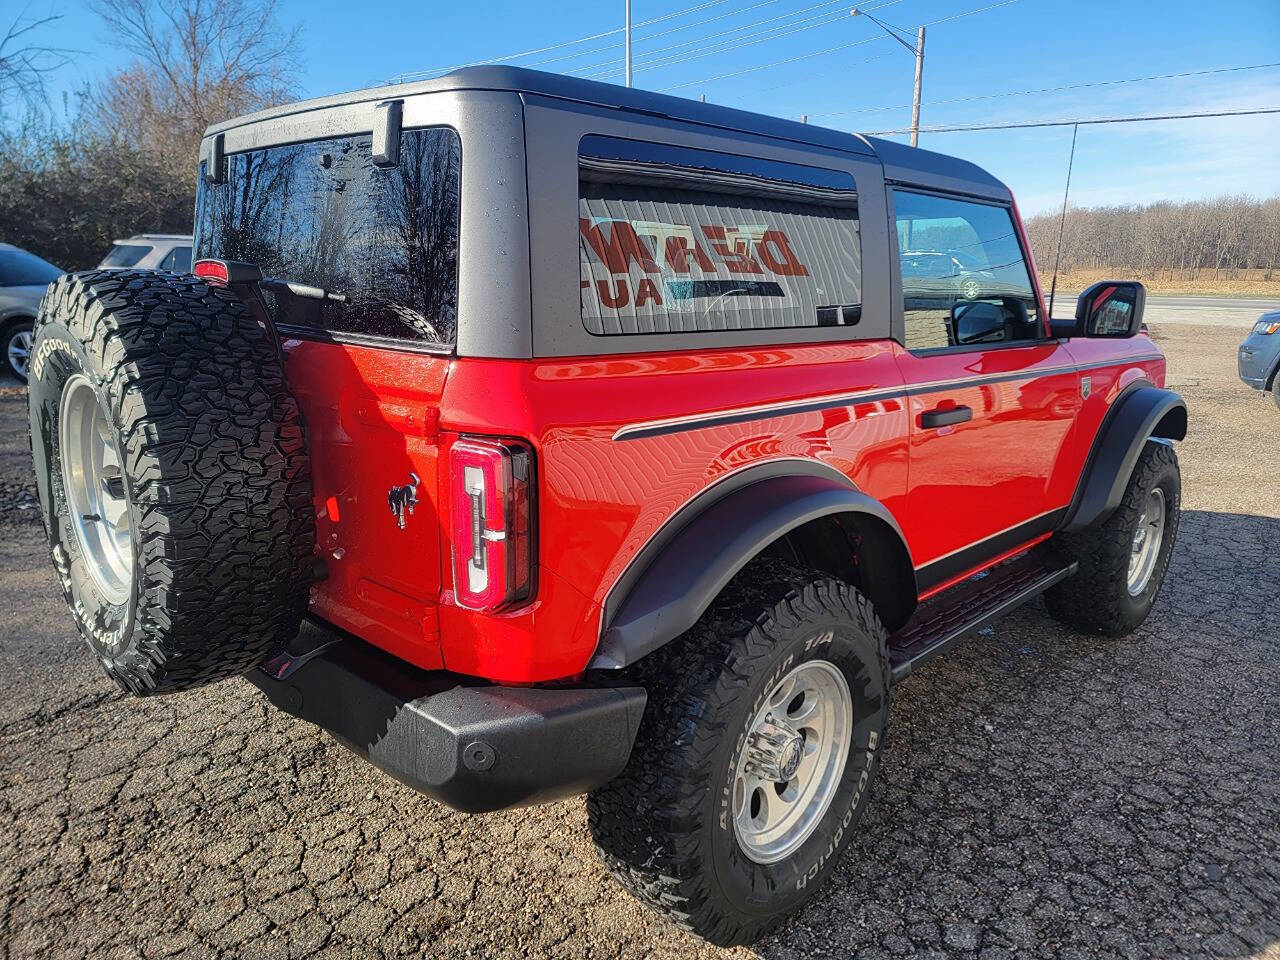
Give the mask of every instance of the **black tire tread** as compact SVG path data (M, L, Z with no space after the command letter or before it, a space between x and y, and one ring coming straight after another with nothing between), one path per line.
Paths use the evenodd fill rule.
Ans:
M614 877L634 896L675 923L721 946L752 942L786 922L787 913L764 917L733 916L720 911L705 876L699 871L702 816L708 788L704 765L726 733L725 711L715 709L727 693L748 685L753 662L769 655L778 626L799 623L807 613L839 607L877 641L885 691L889 674L887 635L869 601L851 585L774 558L759 558L743 569L690 631L664 648L641 660L632 670L651 695L628 765L622 774L587 797L589 824L600 856Z
M288 389L275 346L236 296L191 277L148 271L91 271L60 277L45 296L36 324L37 348L41 329L62 322L99 366L111 409L117 413L128 492L137 512L138 570L137 637L119 657L100 657L106 670L122 688L140 694L181 690L248 671L283 646L296 633L307 605L315 538L309 463L300 408Z
M1142 510L1144 496L1166 470L1178 471L1177 454L1170 445L1149 440L1141 452L1119 507L1102 523L1078 532L1057 534L1053 543L1064 553L1080 565L1077 573L1046 591L1044 598L1048 612L1057 620L1080 631L1119 637L1129 634L1142 620L1136 622L1127 599L1126 579L1133 531ZM1171 546L1176 537L1179 521L1179 502L1166 504L1171 515L1164 535ZM1168 568L1170 550L1166 550L1152 576L1157 595Z

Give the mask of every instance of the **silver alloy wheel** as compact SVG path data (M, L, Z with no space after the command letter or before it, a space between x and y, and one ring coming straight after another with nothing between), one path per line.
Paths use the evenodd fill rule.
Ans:
M1162 544L1165 524L1165 498L1162 488L1156 487L1150 491L1133 536L1128 571L1127 584L1130 595L1138 596L1146 589L1154 572Z
M133 535L121 464L112 429L93 387L85 376L76 373L64 386L60 403L59 442L62 475L70 517L86 567L98 588L109 602L119 605L128 601L132 591L134 556Z
M19 329L10 335L7 346L7 355L12 371L24 379L28 377L30 354L33 341L33 332L29 329Z
M766 865L783 859L797 850L815 832L839 788L848 755L853 726L852 698L843 672L826 660L810 660L796 667L784 676L765 699L749 725L747 741L739 757L734 777L732 805L735 833L742 850L752 861Z

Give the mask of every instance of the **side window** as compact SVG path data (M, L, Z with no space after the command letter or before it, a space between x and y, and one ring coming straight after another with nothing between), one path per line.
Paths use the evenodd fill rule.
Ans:
M902 190L893 191L904 304L905 344L911 351L1039 339L1045 336L1029 272L1009 208Z
M190 272L191 264L191 247L174 247L165 257L160 265L160 269L179 274L185 274Z
M115 244L100 264L103 267L129 268L135 265L153 249L152 246L131 244Z
M856 325L861 317L860 243L856 188L850 174L820 168L590 135L581 141L579 164L579 224L581 315L585 330L598 336Z

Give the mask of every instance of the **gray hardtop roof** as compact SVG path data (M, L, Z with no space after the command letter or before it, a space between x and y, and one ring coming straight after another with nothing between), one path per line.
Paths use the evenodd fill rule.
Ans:
M1007 199L1010 195L1006 186L977 165L964 160L882 139L853 134L718 105L546 72L506 66L477 66L464 68L436 78L411 83L382 86L293 103L236 118L207 128L207 136L246 125L349 104L403 98L419 94L473 90L504 91L537 95L656 116L859 155L878 157L889 181L935 185L952 190Z

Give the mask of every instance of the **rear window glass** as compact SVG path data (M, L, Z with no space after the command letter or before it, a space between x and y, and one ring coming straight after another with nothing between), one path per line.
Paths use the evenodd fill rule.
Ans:
M278 325L305 333L345 334L452 345L456 333L461 146L456 132L445 127L403 132L399 166L383 169L372 164L370 135L335 138L229 155L226 183L210 185L202 176L197 201L195 258L220 258L257 264L265 276L322 289L329 295L323 300L287 295L268 295Z
M33 254L21 249L0 249L0 286L47 285L57 279L62 273L61 269Z
M579 163L579 225L581 311L583 326L595 336L853 325L860 321L861 283L857 197L853 178L847 173L789 163L589 135L581 141Z
M123 268L134 266L153 249L151 246L134 244L116 244L103 260L100 266Z

